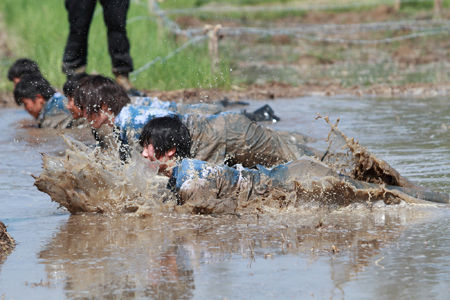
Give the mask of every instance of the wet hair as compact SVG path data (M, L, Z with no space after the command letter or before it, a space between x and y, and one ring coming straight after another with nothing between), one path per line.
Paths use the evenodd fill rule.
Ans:
M116 116L124 106L131 102L125 90L121 86L111 79L100 75L91 75L79 81L79 87L74 92L74 104L79 107L85 109L88 114L99 112L104 104L106 105L111 112Z
M177 116L166 116L152 119L145 125L140 136L140 145L144 147L148 146L149 144L153 145L157 157L163 156L168 151L173 148L176 148L175 156L178 158L190 157L191 143L191 137L188 129Z
M7 76L10 81L13 81L14 78L23 78L21 77L27 74L32 74L41 75L41 73L38 66L36 62L27 58L23 58L16 60L13 64L9 69Z
M64 82L63 88L63 92L66 97L73 97L74 95L75 90L79 87L80 83L80 81L89 76L87 73L78 73L80 74L75 74L71 76L70 75L65 83Z
M16 86L14 90L14 97L17 105L22 105L22 99L26 98L35 99L37 95L41 95L46 101L50 99L56 92L54 88L50 84L42 75L32 74L27 74L22 77L20 82Z

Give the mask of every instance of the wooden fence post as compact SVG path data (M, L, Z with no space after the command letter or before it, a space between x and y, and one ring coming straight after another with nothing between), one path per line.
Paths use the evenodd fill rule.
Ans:
M219 63L219 50L218 45L219 37L218 33L222 26L219 24L214 26L210 25L205 25L204 27L204 31L208 36L209 39L208 44L209 52L211 60L211 68L213 73L216 73Z
M401 0L395 0L394 9L397 13L400 9L401 7Z
M434 3L434 16L432 17L437 18L441 18L442 4L442 0L435 0Z

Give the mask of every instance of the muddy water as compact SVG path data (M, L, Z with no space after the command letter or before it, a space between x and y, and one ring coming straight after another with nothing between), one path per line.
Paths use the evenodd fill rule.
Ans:
M150 218L120 217L107 217L96 215L81 215L71 216L51 202L48 196L37 191L29 174L39 174L41 166L40 152L57 153L64 150L63 142L53 132L17 128L18 122L28 118L22 110L0 110L0 127L3 133L0 137L0 217L17 243L15 250L0 267L0 298L11 299L111 298L116 299L139 298L182 299L291 299L295 298L330 299L380 298L385 299L444 299L450 292L450 209L443 205L417 206L356 206L330 211L304 208L296 211L270 211L258 216L197 216L155 215ZM447 99L410 100L387 100L338 98L333 100L314 97L295 100L278 100L270 103L284 121L272 126L285 130L297 130L315 137L325 137L329 130L322 120L313 121L315 113L341 118L339 127L350 136L354 136L378 156L386 160L410 179L435 190L450 193L450 113ZM323 140L318 140L314 146L325 147Z

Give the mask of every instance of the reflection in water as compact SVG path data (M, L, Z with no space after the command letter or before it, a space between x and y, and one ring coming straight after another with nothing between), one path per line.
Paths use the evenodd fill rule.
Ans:
M54 238L52 242L39 254L47 265L48 278L50 282L57 283L62 280L68 297L77 297L85 295L94 298L102 298L106 297L117 299L141 297L154 297L164 299L179 299L190 295L193 288L193 272L182 240L178 241L170 232L155 219L149 220L134 218L129 219L119 218L104 218L97 216L71 216L68 222Z
M396 239L404 229L405 223L421 219L424 215L406 208L395 209L383 207L371 212L361 208L355 208L357 212L349 210L329 213L325 211L306 211L268 216L223 217L217 218L205 216L155 216L151 218L121 217L107 217L96 215L73 215L39 255L46 268L50 287L63 284L67 297L111 298L115 299L147 297L162 299L175 299L190 298L195 295L196 280L196 274L204 265L227 261L236 254L248 259L249 265L260 259L276 259L280 256L293 254L303 256L313 262L320 257L330 257L331 278L337 290L365 267L374 263L374 258L382 247ZM245 280L246 275L244 271L240 279Z

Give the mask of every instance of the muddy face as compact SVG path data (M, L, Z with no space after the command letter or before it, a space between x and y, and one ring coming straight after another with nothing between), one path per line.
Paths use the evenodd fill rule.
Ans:
M83 117L83 110L77 106L75 105L73 97L70 97L69 95L68 100L67 107L70 112L71 112L73 119L78 119Z
M26 111L35 118L37 119L39 115L45 104L45 102L43 98L41 97L33 99L30 98L26 98L22 99L23 104Z

